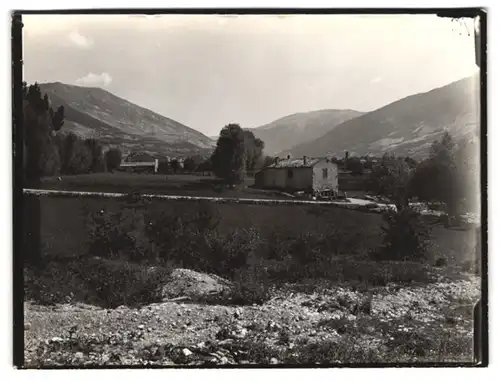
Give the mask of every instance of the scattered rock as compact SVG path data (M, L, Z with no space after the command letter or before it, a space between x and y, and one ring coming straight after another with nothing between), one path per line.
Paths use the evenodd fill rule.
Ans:
M241 309L236 309L234 313L234 317L238 319L240 316L241 318L242 313Z
M275 365L279 363L279 361L275 358L271 358L270 360L270 364Z
M372 326L368 326L365 328L366 332L370 333L374 333L375 332L375 328Z
M223 292L229 288L230 282L222 278L212 274L206 274L187 269L175 269L170 276L168 281L162 287L162 295L164 299L171 299L181 297L187 297L193 300L206 298L211 294Z
M281 326L279 324L272 321L269 321L267 326L267 330L273 332L279 331L281 328Z
M142 330L143 328L144 330L144 325L142 324L141 323L138 327L138 329Z
M75 359L79 359L80 360L84 358L84 354L81 352L76 352L75 355Z
M246 337L247 333L248 333L247 329L243 328L242 328L237 331L233 331L233 337L237 339L241 339L245 337Z
M29 323L25 323L24 328L26 330L32 329L31 328L31 324Z
M187 348L183 348L182 350L182 354L186 357L188 357L192 355L193 353Z

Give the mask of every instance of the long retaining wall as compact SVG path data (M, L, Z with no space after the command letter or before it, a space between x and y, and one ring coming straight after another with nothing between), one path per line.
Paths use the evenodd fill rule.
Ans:
M292 199L288 200L284 199L262 199L240 198L209 197L203 196L183 196L173 195L126 193L93 192L81 191L69 191L57 190L35 189L24 189L23 193L27 195L32 195L60 197L87 197L110 198L125 198L136 197L146 199L158 199L182 201L207 201L222 204L249 204L272 205L319 205L339 207L354 210L370 213L381 213L388 210L395 209L395 205L385 204L379 204L365 200L349 199L351 202L333 201L321 201ZM480 225L479 216L474 215L472 216L463 216L470 223ZM420 210L421 213L430 217L437 217L443 213L427 210ZM415 203L415 208L419 205Z
M209 201L217 203L230 203L253 204L268 204L291 205L301 205L305 204L320 205L333 205L349 207L356 207L361 205L335 201L322 201L302 200L292 199L288 200L280 199L262 199L240 198L209 197L203 196L181 196L173 195L151 194L110 193L106 192L71 191L38 189L24 189L22 193L29 195L42 195L64 197L88 197L111 198L127 198L135 196L147 199L160 199L184 201Z

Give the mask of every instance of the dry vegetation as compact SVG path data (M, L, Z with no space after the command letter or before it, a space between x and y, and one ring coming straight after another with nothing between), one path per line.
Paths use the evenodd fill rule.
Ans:
M41 206L40 228L44 267L25 269L25 357L27 366L133 365L322 364L373 362L472 361L472 310L480 295L476 250L476 232L472 230L459 231L433 227L426 255L410 260L374 260L384 241L383 216L328 206L236 205L176 201L104 200L93 198L59 198L27 197L27 214L37 201Z

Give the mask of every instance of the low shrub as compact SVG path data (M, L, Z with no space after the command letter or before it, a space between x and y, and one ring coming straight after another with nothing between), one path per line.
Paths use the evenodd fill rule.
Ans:
M291 258L290 251L289 246L290 248L291 239L286 235L276 231L274 231L267 237L266 244L267 247L266 254L267 259L272 260L276 260L281 261L286 260Z
M106 260L95 258L84 263L79 274L88 290L94 294L96 299L96 304L100 304L107 308L113 308L123 305L133 306L154 303L162 300L161 288L171 273L171 269L163 267L152 267L129 263L128 261Z
M448 262L446 258L447 257L441 257L437 258L434 264L434 266L438 267L442 267L446 266Z
M386 344L389 350L398 357L406 358L410 361L417 361L420 359L426 359L430 361L442 362L448 360L470 362L472 359L473 338L471 337L458 334L454 331L439 330L430 332L423 331L397 332L392 334L392 340L388 340Z
M224 234L214 232L205 236L206 250L198 255L204 256L210 271L222 276L227 276L231 277L237 269L243 268L247 267L248 261L253 257L260 258L260 250L263 244L263 240L258 231L254 229L240 229Z
M309 343L300 347L298 351L291 356L289 354L284 362L291 364L311 365L318 364L328 365L335 364L364 363L369 363L384 362L384 353L373 348L368 348L361 345L353 338L349 337L351 335L343 335L341 340L316 342Z
M132 194L125 199L126 203L124 207L116 211L99 210L95 211L87 211L87 228L89 240L88 249L90 255L106 258L118 258L130 260L134 262L176 262L185 263L187 267L198 266L200 245L203 246L203 234L212 231L218 225L219 217L211 204L202 202L193 204L193 208L181 210L178 206L168 211L152 208L149 201ZM204 268L203 263L199 267Z
M384 213L385 226L383 226L384 236L383 248L372 253L372 258L376 260L417 261L421 261L427 258L430 239L430 229L422 220L419 213L409 208L405 208L397 211L389 211Z
M164 266L147 266L122 260L111 260L94 257L92 258L79 258L61 262L51 262L42 270L37 271L25 270L25 298L43 304L65 303L75 301L96 305L106 308L112 308L122 305L134 306L152 303L161 300L161 288L171 273L171 268Z
M270 288L267 273L259 266L250 265L242 269L238 269L233 276L233 283L228 298L232 304L243 305L252 305L254 304L261 305L271 298Z
M146 223L142 211L132 208L126 208L117 212L107 212L103 210L90 215L87 223L89 240L88 249L90 255L95 256L112 259L128 259L132 261L139 261L148 259L152 259L150 242L144 234Z

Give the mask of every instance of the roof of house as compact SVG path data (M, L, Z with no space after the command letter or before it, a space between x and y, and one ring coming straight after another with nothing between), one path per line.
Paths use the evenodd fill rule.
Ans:
M156 165L155 161L151 161L153 162L123 162L119 165L122 167L131 167L148 166L154 166Z
M276 163L272 164L263 169L270 168L309 168L315 165L321 161L326 160L321 158L306 158L305 164L303 158L295 158L291 159L281 159Z

